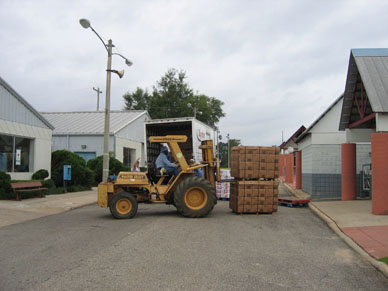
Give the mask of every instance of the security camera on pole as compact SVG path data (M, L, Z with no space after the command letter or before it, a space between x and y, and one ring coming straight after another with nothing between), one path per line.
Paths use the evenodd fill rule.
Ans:
M110 111L110 96L111 76L111 72L116 73L121 79L124 74L124 71L111 70L111 61L112 55L117 55L123 58L128 66L132 65L131 61L120 54L116 53L112 53L112 47L114 47L111 38L106 45L105 43L96 31L92 28L89 20L85 19L80 19L80 23L82 27L86 29L89 28L94 32L101 41L106 49L108 53L107 70L106 69L107 74L106 83L106 93L105 114L104 137L104 142L103 165L102 182L107 182L109 174L109 133Z

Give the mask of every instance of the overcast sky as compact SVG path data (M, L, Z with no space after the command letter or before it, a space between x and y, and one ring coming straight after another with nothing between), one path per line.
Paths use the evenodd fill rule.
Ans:
M334 1L288 0L253 1L235 0L149 1L125 0L120 1L88 0L39 1L0 0L0 76L37 110L41 112L96 110L97 94L91 89L98 86L104 92L100 98L100 109L104 109L107 53L101 42L90 29L83 29L79 23L79 18L86 18L105 41L112 38L115 50L133 61L133 67L127 67L119 56L113 58L113 69L125 69L125 76L121 79L112 74L111 110L122 110L124 105L123 94L134 91L138 87L150 89L171 68L185 71L190 85L195 91L223 100L226 117L222 118L219 125L224 142L227 132L233 138L240 139L244 145L280 145L283 135L286 140L302 125L309 126L344 90L350 52L351 48L388 47L388 0L338 0Z

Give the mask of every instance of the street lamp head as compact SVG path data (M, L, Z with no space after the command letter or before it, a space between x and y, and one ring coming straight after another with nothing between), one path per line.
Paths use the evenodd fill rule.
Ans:
M86 29L90 27L90 21L86 19L80 19L79 21L82 27Z
M114 72L118 75L120 79L122 78L124 74L124 70L119 70L121 71L112 71Z
M107 70L108 72L112 72L117 74L121 80L121 78L122 78L124 74L124 70L119 70L121 71L115 70Z
M125 63L129 66L131 66L133 64L129 59L125 59Z

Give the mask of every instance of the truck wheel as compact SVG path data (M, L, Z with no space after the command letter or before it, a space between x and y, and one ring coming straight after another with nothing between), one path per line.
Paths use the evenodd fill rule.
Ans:
M179 213L186 217L195 218L204 217L208 215L212 210L217 202L216 195L215 187L207 180L198 176L190 176L179 183L174 194L174 203Z
M113 217L117 218L118 219L128 219L134 217L137 212L138 206L137 200L134 196L130 194L125 192L120 192L122 193L115 194L112 199L110 205L110 211Z

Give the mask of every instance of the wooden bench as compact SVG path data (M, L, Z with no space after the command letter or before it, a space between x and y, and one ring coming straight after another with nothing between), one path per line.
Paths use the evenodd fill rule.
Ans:
M49 188L42 188L42 183L39 181L32 181L30 182L17 182L11 183L11 189L12 187L14 193L16 193L16 199L17 201L21 201L21 199L19 193L24 192L40 192L40 196L38 196L42 198L46 196L41 192L48 189Z

